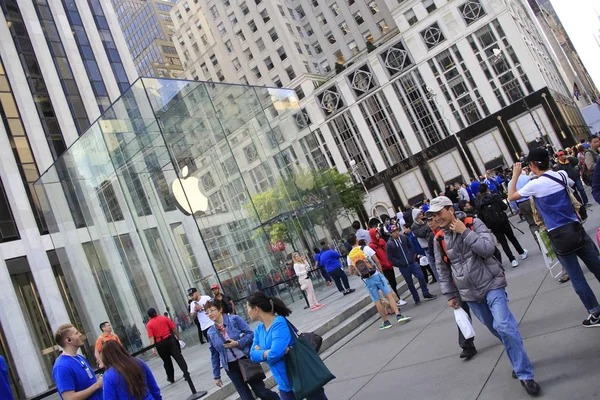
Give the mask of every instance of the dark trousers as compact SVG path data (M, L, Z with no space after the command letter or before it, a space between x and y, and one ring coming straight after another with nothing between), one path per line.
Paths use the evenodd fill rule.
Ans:
M326 396L323 387L316 392L310 395L305 398L307 400L329 400ZM295 397L294 393L290 391L291 392L280 391L281 400L300 400Z
M227 374L231 380L240 396L241 400L255 400L249 387L250 386L256 397L265 400L278 400L281 398L276 393L266 388L265 384L263 380L253 380L247 383L245 383L237 361L233 362L229 362Z
M409 265L405 267L399 268L401 273L405 280L414 300L416 303L421 302L416 288L413 281L413 276L416 277L420 284L421 290L424 296L429 295L429 290L426 283L425 278L421 270L419 265L413 261Z
M508 241L512 243L518 253L519 254L523 254L524 251L515 236L509 222L508 221L503 224L498 225L491 229L492 232L496 237L498 241L501 245L503 250L511 263L515 258L509 246Z
M206 342L208 342L208 338L207 333L208 327L206 330L202 330L201 327L201 326L196 316L195 321L196 327L197 325L199 339L201 344L204 344L206 340Z
M337 268L333 270L329 272L328 272L330 277L333 278L337 288L340 292L344 292L346 290L350 289L350 287L346 273L340 268Z
M183 373L185 380L189 379L189 374L187 364L181 352L181 349L178 341L174 336L170 336L167 338L162 340L156 344L156 349L163 362L168 381L174 381L174 366L171 358L175 359L179 367Z
M474 337L469 339L465 339L459 327L458 332L458 342L460 347L464 349L473 348L475 348L474 341ZM469 306L467 302L461 301L461 305L462 309L466 312L471 320L473 320L472 319Z
M383 269L383 274L388 281L392 289L399 298L399 295L397 291L397 284L395 272L393 268L391 269Z
M332 280L327 271L325 267L319 267L319 270L324 280L328 282L331 282Z

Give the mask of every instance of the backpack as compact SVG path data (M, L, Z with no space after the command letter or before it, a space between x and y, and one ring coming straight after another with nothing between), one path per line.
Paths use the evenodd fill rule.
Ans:
M371 260L366 255L363 250L365 246L361 246L353 248L350 252L348 256L352 262L353 267L357 270L362 280L363 279L367 279L376 273L376 269Z
M583 162L580 163L582 180L586 185L591 186L592 184L592 180L594 172L593 170L590 170L585 162L585 156ZM587 149L584 154L591 153L595 162L597 162L598 157L597 153L589 149Z
M438 243L442 251L442 258L445 263L450 267L450 262L447 253L447 247L445 241L443 230L440 229L435 235L435 239ZM466 217L463 222L468 229L474 231L473 217ZM499 263L502 264L502 257L500 252L498 248L496 248L493 257L496 258Z
M478 217L486 224L488 228L504 224L508 219L508 217L504 211L495 202L490 204L480 204L479 209Z

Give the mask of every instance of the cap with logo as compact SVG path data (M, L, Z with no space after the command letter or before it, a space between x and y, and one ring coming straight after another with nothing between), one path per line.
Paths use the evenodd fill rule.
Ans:
M187 289L188 296L190 296L194 293L199 291L194 287Z
M452 202L448 197L444 196L439 196L430 201L430 206L428 212L429 213L435 213L440 211L444 208L448 206L453 206Z

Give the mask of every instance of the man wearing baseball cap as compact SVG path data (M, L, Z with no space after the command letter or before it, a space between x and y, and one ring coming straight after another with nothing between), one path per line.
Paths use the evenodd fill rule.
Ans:
M503 344L513 369L513 377L518 378L529 395L539 394L540 387L533 379L533 368L524 348L518 324L508 306L508 299L505 290L507 284L503 268L500 263L494 256L496 249L496 242L493 235L481 220L474 218L469 228L455 213L452 201L443 195L432 200L427 214L432 217L442 230L436 234L434 250L440 285L443 294L447 297L449 306L455 309L461 308L461 301L466 301L474 314Z
M517 191L515 182L522 168L521 163L516 163L513 168L513 180L509 188L509 200L516 201L524 197L533 197L535 207L543 220L555 254L570 278L574 289L589 314L588 318L581 323L585 327L600 327L600 306L582 271L578 258L584 262L588 269L600 282L600 259L595 245L581 224L581 218L569 195L570 188L574 183L564 171L551 171L549 164L549 157L546 152L535 149L529 153L523 164L527 165L537 177Z
M223 312L227 314L235 314L235 305L231 297L225 294L220 292L220 288L218 284L211 285L211 290L215 299L219 300L223 303L224 309L223 307Z
M190 305L190 316L192 319L196 318L200 324L198 325L199 331L199 336L201 344L204 344L204 338L208 341L207 331L214 323L206 314L204 308L204 304L212 298L208 296L201 296L196 288L193 287L188 289L187 293L191 300Z

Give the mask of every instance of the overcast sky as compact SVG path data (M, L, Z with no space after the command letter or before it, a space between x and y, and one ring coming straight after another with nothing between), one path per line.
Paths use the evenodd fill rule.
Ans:
M571 40L574 44L579 55L597 87L600 88L600 46L596 39L600 40L600 21L598 17L600 13L600 0L550 0L556 11Z

